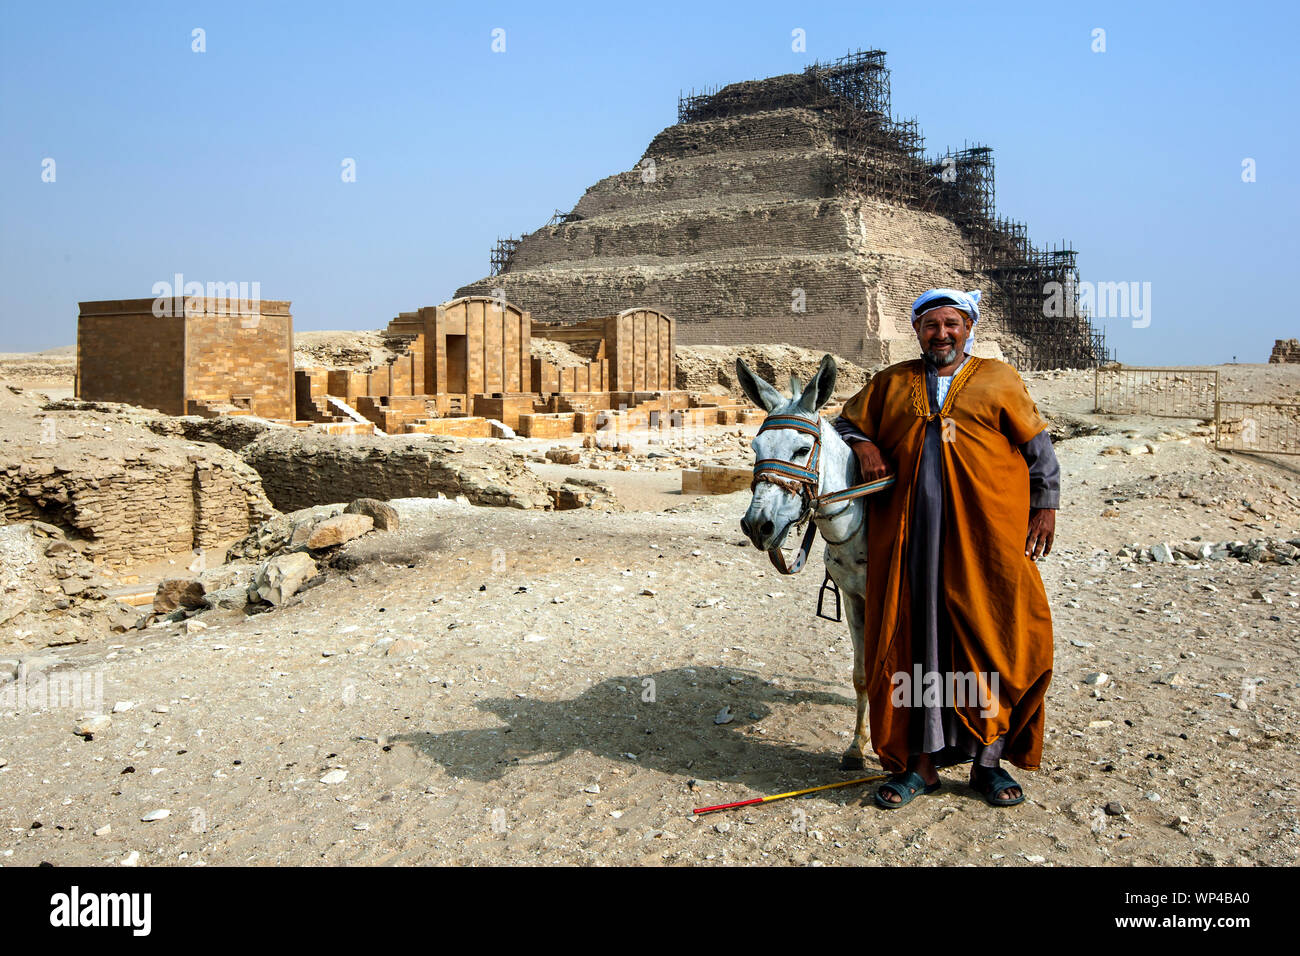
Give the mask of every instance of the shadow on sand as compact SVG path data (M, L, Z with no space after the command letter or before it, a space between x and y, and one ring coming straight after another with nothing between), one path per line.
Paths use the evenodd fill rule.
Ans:
M737 782L761 791L815 785L879 772L871 759L865 772L847 773L839 770L840 755L849 742L841 737L833 749L814 751L786 742L770 741L740 731L772 716L774 706L833 705L845 731L852 728L855 701L845 694L774 687L741 668L703 666L608 678L570 699L550 701L516 697L484 699L476 704L506 725L498 728L394 734L390 740L406 742L454 776L487 782L500 779L517 766L551 764L582 750L624 765L634 761L637 766L700 780ZM718 725L713 721L725 704L735 716L732 723ZM745 678L733 685L731 677Z

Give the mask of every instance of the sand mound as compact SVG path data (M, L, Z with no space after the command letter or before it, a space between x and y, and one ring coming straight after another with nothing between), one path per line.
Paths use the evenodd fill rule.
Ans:
M401 340L387 337L381 330L365 330L359 331L344 330L340 331L294 331L294 363L296 368L315 368L354 369L360 371L370 371L391 361L399 355L402 347Z

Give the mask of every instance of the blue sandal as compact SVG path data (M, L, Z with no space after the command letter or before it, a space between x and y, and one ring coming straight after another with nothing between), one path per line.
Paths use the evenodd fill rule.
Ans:
M977 765L971 785L976 792L981 794L989 805L997 807L1017 806L1025 800L1024 788L1000 767L985 767ZM1021 790L1020 796L1015 798L998 798L993 795L1015 786Z
M940 789L942 781L927 785L919 774L914 771L896 775L878 787L874 795L877 805L886 809L895 809L903 806L910 802L919 794L930 794ZM882 791L887 789L901 798L898 802L891 801L882 796Z

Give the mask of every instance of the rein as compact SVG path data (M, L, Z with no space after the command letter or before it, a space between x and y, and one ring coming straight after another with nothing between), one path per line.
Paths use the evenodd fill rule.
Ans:
M768 482L801 497L804 507L795 524L796 529L827 506L851 501L893 485L897 479L892 475L824 494L818 493L821 441L820 418L812 420L796 415L779 415L766 418L757 433L772 429L789 429L813 436L813 443L806 465L773 458L760 459L755 462L751 484L751 494L760 482ZM806 562L817 528L814 520L809 525L792 562L788 564L779 544L767 552L772 563L780 573L789 575L799 572ZM821 517L836 517L842 510Z

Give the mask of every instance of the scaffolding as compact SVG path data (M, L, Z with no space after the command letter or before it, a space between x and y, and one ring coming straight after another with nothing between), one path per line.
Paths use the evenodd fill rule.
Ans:
M508 271L516 251L523 238L507 237L498 239L490 254L490 276L497 276Z
M532 233L525 233L518 237L499 238L490 253L490 276L495 276L509 271L518 247ZM555 209L542 228L558 226L581 221L586 218L579 214Z
M928 159L917 120L892 118L890 73L882 50L855 51L828 63L814 63L798 74L707 89L679 96L678 123L694 123L763 110L804 107L828 118L838 154L828 185L837 190L944 215L958 226L972 249L968 270L985 274L998 285L1005 327L1025 343L1023 349L1007 343L1017 363L1028 369L1098 366L1114 358L1105 346L1105 333L1094 328L1078 303L1077 252L1065 244L1037 250L1030 241L1025 224L996 216L993 150L977 143Z
M1032 369L1099 366L1114 358L1105 347L1104 332L1094 328L1086 311L1079 307L1077 252L1064 243L1044 249L1035 249L1023 239L1023 227L1018 227L1014 242L997 249L980 264L980 269L998 284L1002 297L1004 325L1025 342L1025 350L1017 357L1022 367Z
M584 218L582 215L571 212L566 213L557 208L543 226L550 227L580 221Z
M886 53L881 50L852 52L826 65L816 64L811 68L823 90L830 96L839 98L863 111L889 117L891 110L890 73L884 62Z

